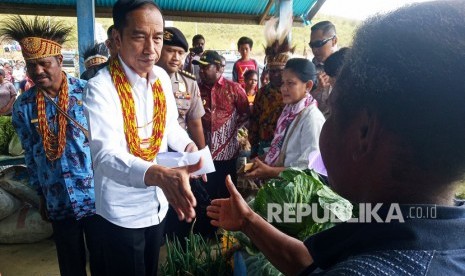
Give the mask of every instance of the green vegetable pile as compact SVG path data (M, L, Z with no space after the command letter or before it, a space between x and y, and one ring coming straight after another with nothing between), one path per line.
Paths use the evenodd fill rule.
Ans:
M314 204L318 215L318 221L314 220L312 215L303 216L301 221L287 222L270 222L276 227L289 235L303 240L309 236L334 226L333 222L323 220L325 212L330 213L341 221L349 220L352 216L353 207L351 203L338 195L320 181L319 177L314 171L289 168L280 174L280 178L270 180L261 187L255 199L249 203L254 211L267 219L269 204L284 206L285 204L293 206L293 213L301 213L305 211L298 208ZM228 264L229 258L237 249L245 249L241 251L247 270L247 275L273 276L282 275L259 251L251 242L249 238L241 232L231 232L225 231L223 238L223 245L220 249L218 241L213 246L209 243L205 242L201 236L191 233L184 248L179 241L167 242L167 261L162 267L162 275L232 275L231 268ZM231 236L238 243L225 252L225 242Z
M167 257L165 262L161 267L161 275L194 275L198 276L221 275L227 276L229 275L233 275L232 268L228 263L228 259L222 254L220 244L218 240L213 244L209 241L204 240L201 235L192 233L192 229L189 237L185 238L186 243L183 246L176 236L171 242L168 238L166 243L167 251Z
M252 207L256 212L266 219L268 218L268 207L271 202L280 206L289 205L293 206L293 213L297 214L305 213L305 206L313 205L317 206L318 212L317 218L324 218L325 208L327 214L331 213L341 221L345 221L351 218L353 208L351 203L338 195L320 181L318 176L313 170L301 170L293 168L289 168L282 172L279 179L273 179L267 182L258 192L257 196L253 202ZM298 238L302 240L309 236L331 227L335 225L330 222L315 222L313 218L316 216L311 214L303 217L301 222L270 222L276 227L288 235Z
M301 170L293 168L288 168L280 174L280 178L270 180L259 190L255 199L249 203L254 211L266 219L268 218L268 205L272 203L282 206L285 204L295 205L293 213L304 213L302 209L305 204L316 205L318 217L320 219L324 218L324 212L329 212L331 216L336 217L341 221L348 221L352 216L353 206L349 201L338 195L320 181L319 177L313 170ZM275 268L270 263L258 250L242 232L233 232L232 234L239 242L245 250L248 255L245 259L248 275L273 276L282 274ZM271 224L285 233L298 239L303 240L312 235L329 228L333 227L335 224L329 221L322 221L316 222L311 215L303 216L301 222L278 222L272 221Z
M13 127L11 119L11 116L0 116L0 155L8 155L8 150L9 144L12 138L15 133L15 129Z

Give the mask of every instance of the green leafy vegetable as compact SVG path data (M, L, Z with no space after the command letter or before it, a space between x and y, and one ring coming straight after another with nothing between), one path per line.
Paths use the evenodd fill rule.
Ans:
M4 155L8 155L8 149L10 141L15 133L15 129L13 127L11 119L11 116L0 116L0 154Z
M314 171L308 170L301 170L293 168L288 168L280 174L280 178L269 180L258 192L253 204L253 209L259 214L266 219L272 219L270 222L276 227L287 234L302 240L311 235L333 226L329 219L332 214L342 221L350 219L352 215L352 204L348 201L338 195L320 181L318 176ZM281 206L283 211L289 205L293 215L296 221L287 222L283 219L280 221L270 213L272 204L275 206ZM316 210L316 214L303 215L300 222L298 214L306 214L311 205L312 212ZM320 220L315 221L315 217Z

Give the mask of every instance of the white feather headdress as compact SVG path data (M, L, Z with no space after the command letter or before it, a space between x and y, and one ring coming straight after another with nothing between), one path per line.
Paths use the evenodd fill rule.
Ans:
M267 44L265 49L266 59L266 64L271 66L274 65L284 65L287 61L294 50L294 48L291 48L289 35L292 27L292 16L285 20L281 20L278 24L279 18L274 17L266 22L264 30L265 39Z

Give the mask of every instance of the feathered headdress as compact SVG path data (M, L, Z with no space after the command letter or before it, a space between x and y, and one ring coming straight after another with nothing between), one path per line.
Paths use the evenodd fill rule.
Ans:
M291 48L290 43L289 34L291 30L292 26L292 17L287 20L278 23L279 18L274 17L267 21L265 25L264 32L265 38L267 45L265 49L266 58L265 62L267 66L280 65L285 65L290 56L294 51L295 47Z
M95 43L97 44L91 45L85 50L83 56L85 68L88 69L93 66L98 65L107 61L108 59L109 53L108 49L104 43Z
M61 55L61 45L65 42L67 37L71 31L71 28L64 26L60 21L54 21L50 22L44 18L40 18L36 16L33 20L26 20L20 16L12 16L3 21L2 26L0 29L0 36L5 36L5 38L18 41L21 47L23 56L26 61L32 59L44 58L46 57Z

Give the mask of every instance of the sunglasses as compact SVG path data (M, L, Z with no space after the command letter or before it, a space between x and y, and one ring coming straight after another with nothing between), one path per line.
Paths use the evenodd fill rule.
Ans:
M310 47L311 48L319 48L323 46L329 41L335 38L336 37L335 35L331 37L323 40L319 40L311 42L308 44Z

